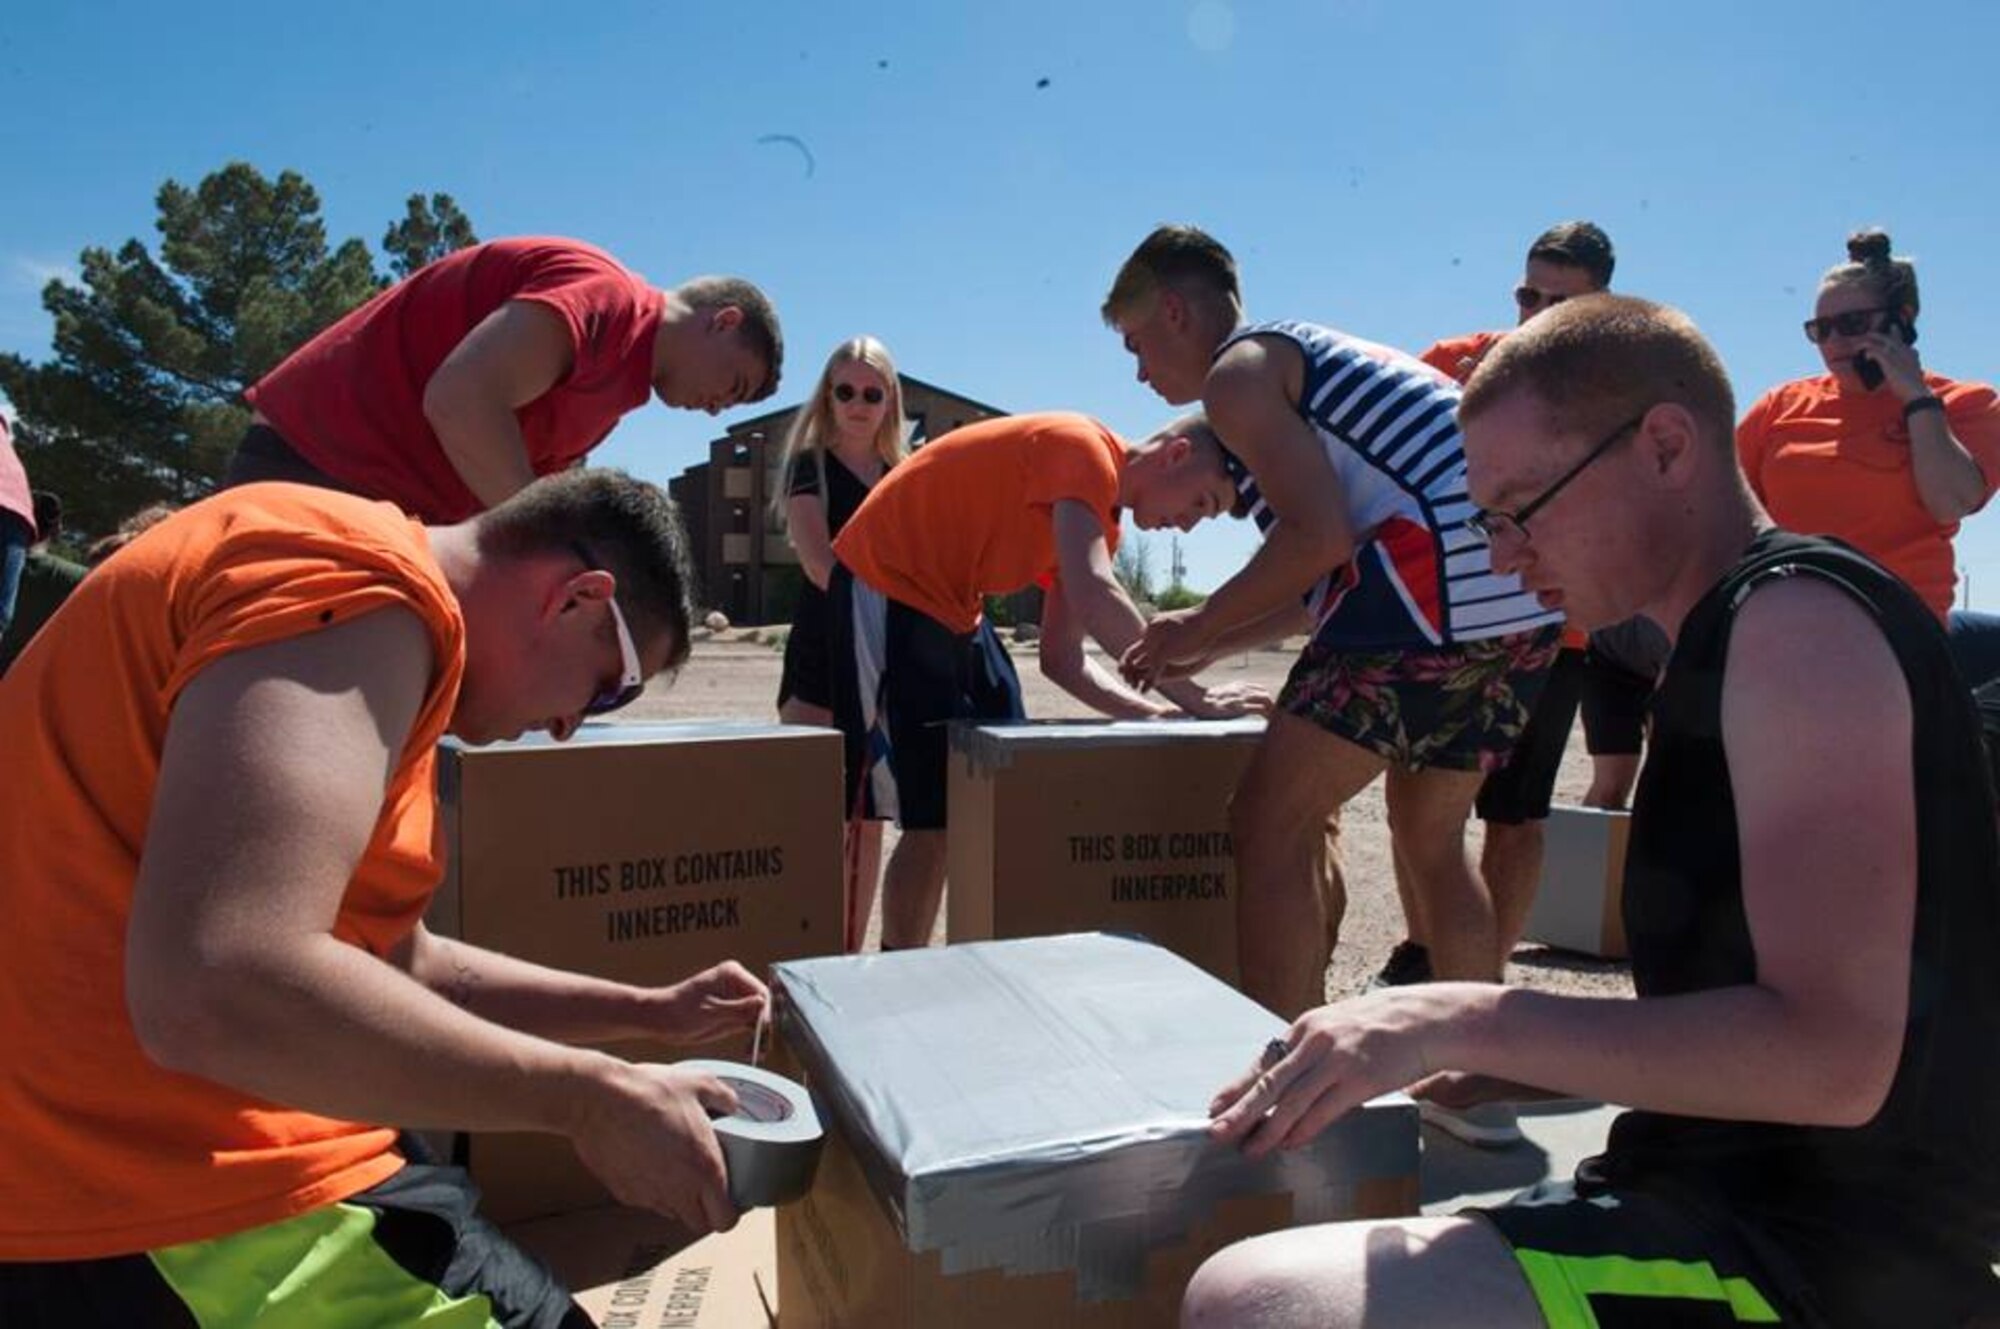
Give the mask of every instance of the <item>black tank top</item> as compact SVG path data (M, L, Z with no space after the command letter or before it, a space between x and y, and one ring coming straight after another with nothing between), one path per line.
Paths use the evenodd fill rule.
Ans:
M1799 1267L1832 1322L1861 1323L1893 1303L1895 1323L1916 1324L1913 1280L1983 1288L2000 1239L2000 861L1994 806L1970 695L1954 670L1938 620L1901 582L1839 542L1771 530L1755 539L1738 564L1689 612L1655 702L1656 728L1634 805L1624 887L1624 914L1636 987L1642 998L1754 983L1758 967L1743 909L1737 829L1721 728L1723 672L1734 615L1750 593L1774 576L1811 575L1835 584L1870 611L1897 657L1912 699L1918 875L1907 1029L1892 1089L1874 1121L1854 1129L1710 1120L1636 1110L1617 1119L1606 1155L1585 1168L1613 1184L1660 1185L1704 1197ZM1867 716L1841 716L1836 723L1865 726Z

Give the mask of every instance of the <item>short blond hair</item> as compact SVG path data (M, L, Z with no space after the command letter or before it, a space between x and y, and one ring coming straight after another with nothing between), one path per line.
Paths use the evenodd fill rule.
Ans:
M1223 299L1233 304L1241 304L1236 263L1229 250L1211 235L1192 225L1162 224L1148 235L1122 265L1100 309L1105 324L1115 327L1121 317L1146 304L1163 289L1173 289L1189 295Z
M1675 308L1635 298L1605 293L1570 299L1507 334L1481 362L1466 385L1458 408L1461 422L1520 392L1530 393L1549 413L1551 429L1561 433L1601 431L1665 401L1682 405L1717 444L1733 448L1735 409L1733 392L1719 357L1688 316Z

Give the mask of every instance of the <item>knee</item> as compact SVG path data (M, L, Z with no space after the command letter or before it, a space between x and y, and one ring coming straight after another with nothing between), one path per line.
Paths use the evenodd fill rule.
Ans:
M1280 1298L1274 1284L1273 1271L1257 1256L1255 1243L1237 1243L1209 1258L1197 1271L1183 1297L1180 1324L1185 1329L1261 1329L1281 1323L1270 1314Z

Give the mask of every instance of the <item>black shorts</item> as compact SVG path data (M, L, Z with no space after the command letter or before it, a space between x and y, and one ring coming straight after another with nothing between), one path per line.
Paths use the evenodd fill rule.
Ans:
M1512 825L1547 819L1556 781L1578 707L1586 670L1583 651L1565 647L1559 651L1505 764L1487 775L1476 798L1475 811L1481 821Z
M1511 1247L1547 1322L1552 1326L1594 1325L1604 1329L1650 1329L1670 1325L1698 1329L1745 1324L1811 1325L1820 1322L1787 1303L1780 1286L1729 1223L1643 1190L1601 1190L1582 1198L1570 1182L1546 1182L1497 1207L1461 1211L1488 1220Z
M1654 689L1653 680L1635 673L1591 650L1585 657L1581 704L1587 751L1592 755L1639 755L1643 749L1648 710Z
M525 1329L588 1329L592 1322L548 1271L474 1211L479 1193L459 1169L410 1164L382 1183L345 1200L270 1224L210 1239L129 1255L76 1261L0 1262L0 1324L12 1329L109 1325L196 1329L203 1325L261 1323L260 1314L297 1324L406 1324L460 1303L465 1322Z
M884 596L837 565L829 585L833 713L845 741L849 814L893 819L906 830L937 830L946 826L949 725L953 720L1017 720L1025 717L1018 674L988 620L971 634L961 634L916 609Z
M786 642L777 704L781 707L791 699L830 710L833 706L830 658L830 599L809 582L803 582Z
M1775 1324L1816 1329L1955 1329L2000 1324L2000 1283L1983 1248L1947 1253L1932 1236L1871 1230L1868 1211L1809 1213L1747 1221L1713 1197L1672 1184L1622 1186L1591 1176L1595 1163L1586 1160L1574 1181L1543 1183L1499 1206L1461 1211L1488 1220L1509 1244L1550 1325L1596 1325L1604 1329Z
M254 422L246 431L231 459L220 488L231 488L250 483L273 482L296 483L368 497L375 497L334 478L310 462L272 427Z

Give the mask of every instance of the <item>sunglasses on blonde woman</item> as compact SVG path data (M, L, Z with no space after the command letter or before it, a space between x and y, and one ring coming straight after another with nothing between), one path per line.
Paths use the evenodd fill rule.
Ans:
M864 402L869 405L880 405L886 396L881 387L869 386L859 390L859 394ZM842 404L851 402L857 394L857 390L852 384L842 383L834 386L832 392L835 399Z

